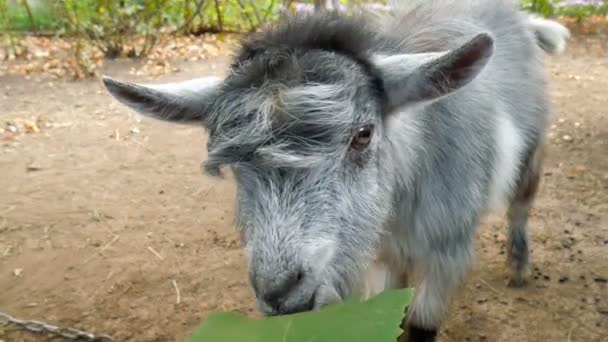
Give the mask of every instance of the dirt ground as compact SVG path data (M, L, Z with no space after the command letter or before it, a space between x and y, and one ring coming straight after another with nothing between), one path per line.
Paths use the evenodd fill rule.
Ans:
M143 119L113 101L103 90L99 80L74 82L35 76L30 77L0 76L0 109L3 121L18 123L20 119L39 120L40 132L11 134L6 128L0 146L0 310L20 318L41 320L111 335L118 341L184 341L212 310L235 310L257 317L246 275L245 261L233 223L234 185L229 176L221 181L201 175L198 164L206 157L203 130ZM490 216L479 230L476 266L453 304L439 341L608 341L608 85L608 55L592 40L585 43L577 38L564 56L548 58L555 112L542 185L531 221L533 279L527 288L513 289L505 287L505 224L499 216ZM221 74L229 62L226 57L199 62L181 62L180 71L162 79L184 79L192 75ZM0 330L0 338L7 342L48 340L6 327ZM127 74L129 63L117 62L107 66L106 73L141 81ZM180 303L176 305L177 297L174 283L180 290Z

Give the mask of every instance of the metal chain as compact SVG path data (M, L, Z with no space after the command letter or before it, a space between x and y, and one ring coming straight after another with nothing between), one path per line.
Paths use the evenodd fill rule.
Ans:
M98 341L101 342L114 342L113 338L107 335L95 335L91 333L72 328L63 328L43 322L32 320L22 320L15 318L8 314L0 312L0 326L14 325L24 330L35 333L47 333L70 340Z

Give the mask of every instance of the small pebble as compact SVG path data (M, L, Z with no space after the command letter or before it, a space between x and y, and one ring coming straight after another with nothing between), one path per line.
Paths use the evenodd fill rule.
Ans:
M569 135L564 135L563 137L562 135L562 140L567 141L565 142L569 142L573 141L573 137Z
M570 238L565 238L561 240L561 246L567 249L571 248L574 243L574 241Z

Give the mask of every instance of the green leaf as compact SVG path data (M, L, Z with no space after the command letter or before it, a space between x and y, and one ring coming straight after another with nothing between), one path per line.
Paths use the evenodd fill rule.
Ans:
M405 310L412 298L412 290L407 288L402 290L388 290L366 301L359 298L354 298L339 304L328 306L320 310L283 316L279 316L262 319L250 319L235 312L219 313L212 314L193 336L190 342L213 342L217 341L226 342L321 342L354 341L395 342L402 332L400 325L403 319Z

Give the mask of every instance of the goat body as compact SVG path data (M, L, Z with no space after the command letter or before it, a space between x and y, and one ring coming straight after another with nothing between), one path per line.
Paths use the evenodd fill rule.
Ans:
M208 156L204 170L216 175L224 165L232 168L237 182L238 223L248 256L251 281L261 310L270 315L309 310L340 300L354 292L369 290L372 294L390 287L416 286L416 293L407 318L409 341L433 341L455 289L462 283L472 259L472 243L479 220L491 209L508 208L508 259L512 285L523 285L529 262L527 220L539 180L543 140L551 112L541 52L556 53L564 50L569 31L558 23L523 14L512 0L418 0L392 4L392 10L353 16L335 13L312 14L287 18L282 24L243 42L225 79L198 79L176 84L143 86L104 78L105 86L118 100L144 114L163 120L199 123L209 131Z

